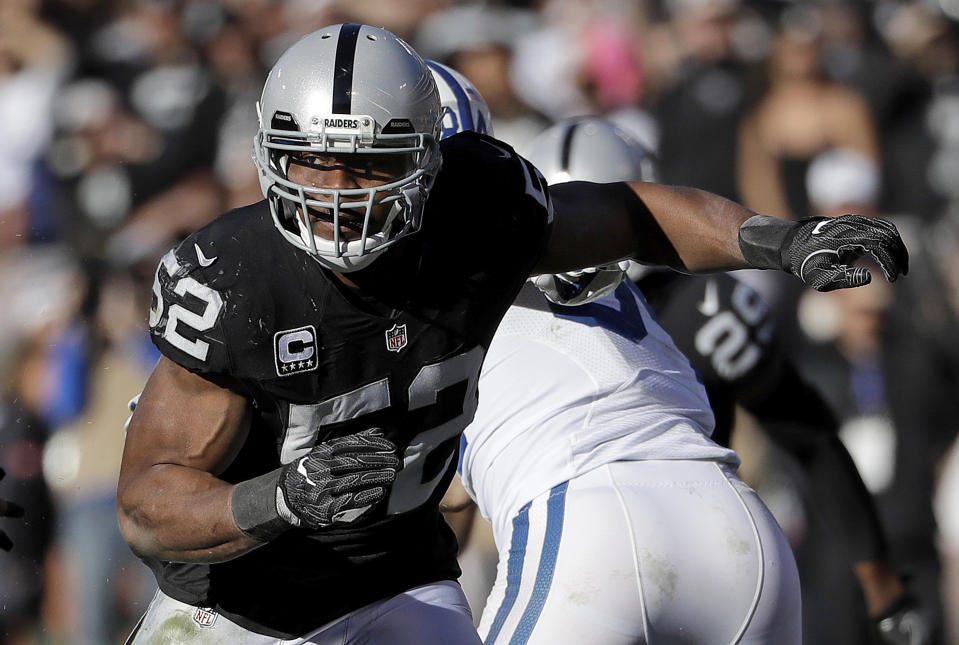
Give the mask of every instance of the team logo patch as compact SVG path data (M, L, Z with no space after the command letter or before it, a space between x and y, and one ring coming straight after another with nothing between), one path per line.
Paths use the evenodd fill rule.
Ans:
M276 373L281 377L314 370L317 368L316 335L315 328L311 325L291 330L277 332L274 337L274 350Z
M408 341L407 334L407 328L406 324L399 325L394 323L393 327L385 332L386 340L386 345L388 350L398 352L406 346Z
M212 608L205 608L197 607L192 619L199 625L203 627L212 627L214 624L218 615Z

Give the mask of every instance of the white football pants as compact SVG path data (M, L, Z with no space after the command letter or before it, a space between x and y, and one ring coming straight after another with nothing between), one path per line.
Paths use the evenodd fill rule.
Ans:
M486 645L565 644L618 645L801 645L801 611L799 581L793 554L778 524L754 491L725 466L711 461L661 461L614 462L557 486L526 504L514 517L506 535L496 535L499 552L498 572L478 629Z
M127 641L128 645L309 645L422 645L426 643L441 643L453 645L481 645L467 601L458 583L442 581L411 589L401 594L360 608L300 638L285 640L258 634L245 629L209 610L185 604L158 592L140 623Z

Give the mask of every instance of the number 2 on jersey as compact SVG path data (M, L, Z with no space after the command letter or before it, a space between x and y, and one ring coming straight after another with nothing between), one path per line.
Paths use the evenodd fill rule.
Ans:
M754 367L762 356L762 349L752 336L751 330L759 326L767 314L767 307L755 291L743 283L738 283L731 294L732 310L724 310L710 313L711 317L697 332L694 339L696 350L704 356L709 358L718 375L728 381L737 379ZM707 283L707 293L710 288L715 289L715 282L711 286Z

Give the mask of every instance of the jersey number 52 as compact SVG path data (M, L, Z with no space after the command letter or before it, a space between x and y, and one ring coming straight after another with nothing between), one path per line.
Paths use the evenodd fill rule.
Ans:
M422 367L411 381L407 391L408 405L405 418L433 418L435 425L418 431L410 440L402 456L403 465L394 482L387 505L387 514L403 513L427 503L448 471L457 454L457 443L450 441L460 435L473 417L477 406L477 384L484 353L479 346L469 351ZM287 429L281 449L281 463L289 463L308 452L321 434L324 426L359 419L365 415L384 410L392 405L388 379L384 378L316 404L291 404ZM440 399L449 400L448 394L455 394L455 409L439 415L428 414L431 407L440 405ZM438 468L426 468L426 463L444 455L430 456L443 446L450 451Z

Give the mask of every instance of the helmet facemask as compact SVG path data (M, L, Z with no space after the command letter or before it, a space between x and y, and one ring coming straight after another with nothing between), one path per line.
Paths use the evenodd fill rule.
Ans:
M337 271L358 270L373 260L372 254L386 248L402 237L419 229L425 200L439 169L440 159L435 135L422 133L374 133L376 124L369 116L353 119L367 125L369 131L345 133L327 130L304 132L270 128L258 131L254 148L262 182L270 184L265 189L275 222L287 241L315 256L323 264ZM376 186L336 189L298 183L289 178L291 164L302 163L311 155L327 156L334 164L353 169L367 168L373 174L383 175L383 183ZM316 234L316 222L328 221L332 232L331 240ZM375 209L389 209L385 216L374 217ZM355 230L356 235L341 234L342 227ZM370 157L364 164L363 156Z
M321 264L335 271L348 272L363 268L397 240L420 229L425 201L442 163L438 143L442 117L436 86L425 63L408 45L389 32L368 25L346 24L329 26L305 36L282 55L269 74L258 106L260 128L254 140L254 155L261 186L277 228L288 242L314 256Z

